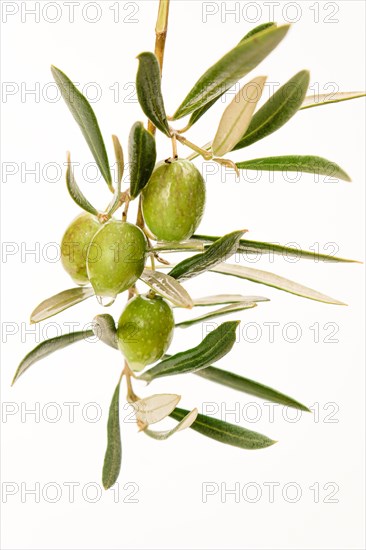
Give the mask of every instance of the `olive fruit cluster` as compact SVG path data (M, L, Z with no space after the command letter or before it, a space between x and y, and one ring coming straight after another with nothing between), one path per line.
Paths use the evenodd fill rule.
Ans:
M102 225L92 214L81 214L70 225L65 232L61 245L61 258L63 266L77 284L83 285L90 282L97 296L114 298L120 293L131 287L140 276L144 268L147 251L147 240L142 230L135 225L123 221L112 220Z
M114 299L118 294L130 288L142 274L147 254L147 240L144 233L139 227L125 221L111 220L103 224L97 218L87 212L78 216L67 229L61 242L61 259L64 268L78 285L91 284L97 297L101 300L106 297ZM205 183L199 171L190 161L182 159L170 159L157 164L142 194L142 207L145 222L157 240L175 242L189 239L200 223L205 205ZM119 319L117 334L118 344L131 369L138 371L161 358L166 352L172 340L174 328L174 319L171 307L165 300L156 296L137 296L128 302Z

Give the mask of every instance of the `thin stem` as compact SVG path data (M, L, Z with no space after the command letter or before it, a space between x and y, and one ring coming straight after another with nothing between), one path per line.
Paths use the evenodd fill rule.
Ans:
M211 160L212 158L212 153L211 153L204 149L196 145L188 140L184 137L178 134L176 134L176 139L193 150L199 154L192 157L194 158L199 155L200 155L206 160Z
M165 45L168 27L169 8L170 4L170 0L160 0L159 5L157 20L155 30L156 35L155 46L155 54L158 60L160 69L162 75L162 71L164 58Z
M195 152L187 157L187 160L192 160L196 158L200 153ZM210 149L211 145L211 142L209 142L200 148L206 151Z
M139 227L144 231L144 220L142 210L142 200L141 195L140 193L138 204L138 209L136 221L136 225Z
M153 272L154 271L156 270L155 263L155 258L153 252L152 254L151 252L150 257L152 268Z
M218 158L214 157L212 160L219 164L231 169L235 171L236 177L238 178L240 177L240 173L238 168L237 166L232 160L228 159Z
M125 375L126 379L127 391L127 401L130 402L135 402L140 399L134 392L133 389L131 379L134 375L129 366L126 360L125 359L124 368L121 376Z
M177 138L175 133L173 133L171 138L172 144L172 155L173 159L179 158L178 157L177 150Z
M122 214L122 221L127 221L127 218L130 201L130 199L128 196L125 201L125 207Z

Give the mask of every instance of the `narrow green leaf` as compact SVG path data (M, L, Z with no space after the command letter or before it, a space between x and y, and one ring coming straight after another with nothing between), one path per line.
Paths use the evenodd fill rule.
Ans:
M88 101L79 91L68 77L60 70L54 66L50 66L55 81L64 99L74 118L78 124L89 147L100 170L102 175L110 188L112 185L112 180L107 153L100 129L96 117L92 108Z
M142 109L145 114L158 129L169 137L170 133L169 125L166 116L164 104L161 89L161 80L159 64L155 55L150 52L144 52L137 56L139 63L136 80L136 89L139 102Z
M201 306L211 306L225 304L232 304L240 302L245 303L260 302L269 301L269 299L261 296L248 296L232 294L224 294L222 295L215 295L198 298L193 299L194 307Z
M269 242L265 242L240 239L238 252L249 254L272 254L281 255L285 257L294 257L304 259L311 259L317 261L321 260L325 262L330 262L339 263L343 262L348 263L359 263L354 260L346 259L335 256L304 250L300 248L289 247ZM195 240L213 242L220 238L216 236L198 235L194 235L190 238Z
M95 316L93 320L93 333L98 337L100 341L115 349L119 349L117 341L117 333L114 318L109 314L100 314Z
M173 435L190 427L197 418L198 412L197 407L191 411L173 428L169 430L163 431L157 431L146 428L144 431L144 433L154 439L159 440L165 440L169 438Z
M276 131L292 118L293 115L298 111L302 104L308 88L310 75L308 71L304 70L294 76L276 92L270 98L256 113L253 117L249 126L243 136L232 150L237 150L252 144L261 139L262 139Z
M337 92L339 93L325 94L320 94L316 96L306 96L300 109L302 110L314 107L335 103L346 101L353 99L364 97L366 96L366 92Z
M267 77L256 77L241 88L232 101L225 110L220 121L217 131L212 143L212 150L214 155L220 157L224 156L227 152L231 151L245 133L249 125L256 106L262 95L265 82Z
M124 170L124 159L123 150L119 140L116 135L112 135L114 149L117 168L117 185L114 191L113 197L107 209L106 210L106 214L111 217L116 210L117 210L120 205L121 201L121 189L122 181Z
M92 287L78 287L70 289L61 292L41 302L34 310L31 314L30 319L31 324L37 323L53 316L72 306L77 304L94 295L94 291Z
M120 429L119 410L120 383L119 381L114 392L110 406L107 428L107 448L105 454L102 477L103 486L106 490L113 486L116 482L120 473L122 456L122 450Z
M136 198L146 185L151 175L155 165L156 159L156 148L154 136L151 135L144 127L142 122L136 122L131 129L129 137L129 154L130 176L130 194L132 198Z
M233 276L272 287L306 298L325 303L337 305L346 305L346 304L300 284L269 272L233 264L225 264L223 263L210 270L214 272Z
M279 27L272 27L259 32L235 47L204 73L191 90L175 113L173 118L178 119L202 107L225 92L234 84L257 66L281 41L288 32L289 25L283 25Z
M124 170L124 159L123 150L120 142L117 136L116 135L112 135L113 144L114 148L116 162L117 168L117 181L119 185L119 187L122 181Z
M213 99L201 107L194 111L191 115L187 127L186 125L186 130L192 127L194 123L198 121L207 110L213 105L225 94L226 90L222 93L221 93ZM258 26L254 29L245 35L239 43L240 44L244 42L244 40L251 38L255 34L274 26L277 26L276 23L265 23Z
M140 277L141 280L156 292L168 300L173 304L179 307L188 308L193 308L193 303L191 297L182 285L174 278L167 274L153 270L145 269Z
M230 321L223 323L216 329L208 334L200 344L196 347L174 355L163 360L153 367L140 375L139 378L148 382L160 377L191 372L207 367L213 362L218 360L228 353L234 344L236 339L235 332L240 321Z
M68 151L67 158L66 183L69 194L76 204L84 210L96 216L98 215L98 212L85 197L78 186L74 177L73 171L71 165L70 154Z
M236 425L230 424L221 420L200 414L198 414L197 418L190 428L203 435L222 443L245 449L251 450L264 448L272 445L277 442L261 434ZM177 408L169 415L176 420L181 420L187 415L188 411L184 409Z
M31 365L51 354L76 342L93 336L93 330L87 330L85 331L75 332L52 338L45 341L36 346L31 352L26 355L19 365L13 379L12 386L16 381Z
M256 307L257 304L253 302L237 302L207 313L198 317L177 323L175 326L181 328L186 328L198 323L204 322L208 319L211 319L223 316L234 312L252 308Z
M317 156L305 155L291 155L287 156L284 156L261 158L235 163L239 169L277 171L292 172L302 172L328 176L334 178L341 179L347 181L351 181L349 175L338 165L334 162Z
M184 260L176 265L169 273L170 276L176 278L174 279L186 280L198 275L208 270L232 256L236 252L239 245L240 238L247 230L241 230L227 234L216 241L204 252L193 256Z
M130 403L134 409L138 425L143 429L149 425L160 421L167 417L174 409L182 397L175 394L156 394Z
M250 38L256 34L265 30L272 27L276 27L278 25L274 22L268 22L259 25L247 33L242 39L239 43L241 43Z
M272 388L255 381L227 371L218 368L213 366L211 366L204 369L193 374L195 374L203 378L259 398L268 401L280 404L289 407L309 412L311 411L304 405L290 397Z

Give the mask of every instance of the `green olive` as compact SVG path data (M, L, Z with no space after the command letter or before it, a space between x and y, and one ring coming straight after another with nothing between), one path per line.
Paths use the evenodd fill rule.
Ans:
M97 218L88 213L82 213L72 221L63 236L61 244L61 261L64 268L76 284L83 285L89 283L86 266L86 260L88 248L92 239L101 226Z
M140 276L144 268L147 249L147 240L140 228L135 225L125 222L112 220L101 227L92 240L87 253L87 270L89 279L97 296L115 298L117 294L126 290L132 286Z
M117 332L118 344L121 351L125 357L131 369L135 371L140 371L146 366L155 362L163 356L167 350L172 340L174 329L174 319L171 307L163 298L159 297L150 298L145 296L136 296L127 303L119 319Z
M205 184L201 174L191 161L178 159L159 163L154 170L148 183L142 193L142 205L144 218L148 227L158 240L167 241L182 241L190 238L197 228L202 218L205 204Z

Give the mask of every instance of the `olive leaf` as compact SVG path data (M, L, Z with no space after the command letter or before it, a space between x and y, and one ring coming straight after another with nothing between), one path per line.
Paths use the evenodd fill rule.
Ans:
M281 255L285 257L292 257L304 259L311 259L317 261L321 260L325 262L332 262L336 263L340 262L349 263L358 263L357 261L338 257L333 255L321 254L317 252L304 250L297 248L285 246L269 242L254 241L250 240L242 239L239 242L238 252L246 254L272 254ZM200 235L193 235L191 239L201 241L214 242L220 238L216 236Z
M235 332L240 321L230 321L223 323L213 331L209 333L199 345L183 352L178 353L163 360L156 365L140 375L139 378L148 382L161 377L192 372L207 367L213 362L218 360L227 354L231 349L235 342L236 337Z
M107 153L97 119L91 106L86 98L74 85L70 79L60 70L54 66L51 66L51 71L55 81L64 99L74 118L78 124L87 143L99 168L103 177L110 188L112 187L112 180Z
M119 140L116 135L112 135L115 156L117 168L117 185L114 191L113 197L106 211L107 216L112 216L119 206L121 201L121 189L122 181L124 170L124 159L123 150Z
M116 162L117 168L117 181L119 185L121 184L123 176L124 170L124 159L123 150L119 140L117 136L116 135L112 135L113 144L114 148Z
M270 98L256 113L253 117L249 126L243 136L232 150L237 150L252 144L261 139L262 139L276 131L291 119L294 114L298 111L302 104L308 88L310 75L308 70L304 70L299 72L273 94Z
M165 440L169 438L173 435L190 427L196 419L198 414L197 408L195 408L187 414L175 427L169 430L161 431L157 431L146 428L144 431L144 433L154 439L159 440Z
M236 166L240 169L276 171L292 172L290 171L309 173L320 175L324 175L350 182L352 180L347 173L338 165L334 162L317 156L305 155L290 155L288 156L281 156L253 159L236 163Z
M227 371L218 368L213 366L211 366L199 371L193 373L203 378L220 384L245 393L265 400L308 412L311 411L304 405L290 397L272 388L255 381Z
M247 230L240 230L228 234L222 237L209 246L205 252L195 255L182 261L172 268L168 275L175 278L175 279L186 280L198 275L208 270L232 256L236 252L239 245L240 238Z
M260 302L269 301L269 299L261 296L248 296L233 294L223 294L221 295L215 295L198 298L193 298L194 307L201 306L211 306L225 304L234 304L239 302L244 303Z
M190 428L203 435L222 443L245 449L251 450L264 448L272 445L277 442L261 434L236 425L231 424L218 419L200 414L198 413L197 418ZM184 409L177 408L169 415L176 420L181 420L187 415L188 411Z
M353 99L360 98L366 96L366 92L337 92L339 93L325 94L321 94L314 96L315 95L305 97L300 110L302 110L314 107L335 103L346 101Z
M269 22L261 24L254 28L245 35L239 43L239 44L250 38L256 34L271 27L276 27L278 23L272 22Z
M142 122L136 122L132 127L130 132L128 148L129 154L130 176L130 194L132 199L136 198L146 185L153 171L156 160L156 148L154 136L144 128Z
M150 52L143 52L137 56L139 63L136 79L136 89L139 102L142 109L145 114L158 129L170 138L170 130L166 115L161 89L161 78L159 64L155 55Z
M147 269L145 268L140 278L141 280L156 292L168 300L174 305L185 308L193 308L193 303L191 297L182 285L174 278L167 274L158 271Z
M238 303L233 303L221 308L208 312L201 316L191 319L177 323L175 326L181 328L186 328L198 323L205 322L207 319L211 319L223 316L234 312L241 311L245 309L250 309L256 307L257 304L253 302L236 302Z
M131 403L132 407L134 408L137 421L141 427L145 427L151 424L159 422L168 416L174 409L182 397L175 394L156 394L146 398L140 399Z
M19 365L13 378L12 385L16 382L19 377L32 365L38 361L55 352L70 345L79 341L84 340L94 335L92 330L74 332L49 339L42 342L26 355Z
M258 33L236 46L203 74L193 87L174 114L173 118L178 119L202 107L225 92L234 84L257 66L281 41L287 33L290 25L283 25L281 26L268 28Z
M104 460L102 478L103 487L107 490L115 484L118 478L121 468L122 450L120 429L119 408L120 380L114 392L109 409L109 414L107 428L107 447Z
M211 108L211 106L215 104L226 92L225 90L213 99L201 107L194 111L191 115L188 123L184 130L187 130L192 127L192 125L200 119L205 112ZM258 26L251 31L245 35L239 43L240 44L246 40L250 38L255 34L274 26L277 26L276 23L265 23Z
M94 291L92 287L76 287L61 292L43 301L35 308L31 314L30 319L31 324L37 323L53 316L72 306L77 304L94 295Z
M86 198L81 191L75 180L71 164L70 154L68 151L67 155L67 159L66 182L68 191L71 197L77 205L86 211L93 215L97 216L98 212L91 204Z
M100 314L95 316L93 320L93 333L98 337L100 341L115 349L119 349L117 341L117 333L114 318L109 314Z
M222 157L228 152L232 150L244 134L249 126L252 116L258 102L261 98L265 82L267 77L260 76L255 78L243 86L236 95L232 101L225 110L220 121L217 131L212 143L212 151L215 156Z
M211 269L211 271L222 274L229 275L248 280L285 291L305 298L329 304L340 305L346 305L346 304L300 284L277 275L273 273L248 267L237 265L223 263Z

